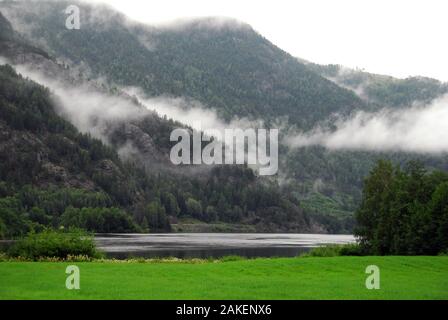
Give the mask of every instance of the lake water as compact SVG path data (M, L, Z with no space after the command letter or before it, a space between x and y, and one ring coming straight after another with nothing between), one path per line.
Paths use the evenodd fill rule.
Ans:
M291 257L296 256L314 247L329 244L338 244L351 243L355 241L354 237L350 235L301 234L252 234L218 233L196 233L172 234L99 234L94 237L99 249L105 252L107 256L120 259L131 257L143 257L147 258L160 257L196 258L220 257L231 255L237 255L247 257Z

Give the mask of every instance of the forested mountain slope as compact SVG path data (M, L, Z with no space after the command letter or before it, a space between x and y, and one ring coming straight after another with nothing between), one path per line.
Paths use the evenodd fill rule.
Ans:
M320 65L312 63L307 63L308 67L330 80L334 81L335 83L350 89L356 93L362 98L383 107L411 107L417 104L426 104L439 97L448 93L448 84L437 80L425 77L410 77L403 79L399 79L389 76L374 74L359 70L351 69L338 65Z
M87 80L106 79L105 92L117 92L123 87L137 87L150 97L165 96L191 99L201 102L204 107L215 110L221 118L228 120L243 117L263 120L267 126L280 127L281 134L294 130L305 131L322 122L331 127L335 115L343 117L360 110L375 111L387 106L405 107L416 99L422 104L445 92L446 86L435 81L419 78L397 81L362 73L353 73L341 80L339 68L319 66L300 61L278 48L247 25L236 21L211 18L184 22L161 27L150 26L133 22L108 7L78 3L81 10L81 30L69 30L65 28L65 9L72 1L28 2L0 3L0 9L24 38L51 53L60 65L67 66L71 78ZM350 230L353 222L352 214L360 201L363 180L378 158L388 158L400 163L415 159L424 161L429 167L447 168L446 156L423 155L346 150L329 150L322 147L305 147L294 150L283 144L280 148L280 173L278 177L288 201L305 208L319 221L324 221L331 231ZM142 161L151 164L156 160L163 162L169 149L169 133L175 123L155 116L133 124L131 131L122 126L113 126L108 133L112 145L117 149L129 140L137 144L140 137L150 137L152 141L143 156ZM220 196L214 195L211 205L201 186L192 198L201 202L201 216L211 206L210 212L215 212ZM226 217L240 211L249 217L251 211L243 201L235 208L235 200L229 200L224 211ZM368 97L359 93L360 83L369 85L366 90ZM176 183L170 183L170 193L174 194ZM159 174L159 167L153 167L153 174ZM232 198L230 188L225 199ZM231 188L233 180L224 182ZM154 154L161 157L152 158Z
M44 44L54 56L67 59L75 64L84 63L91 69L93 76L103 76L119 85L140 87L149 95L166 95L191 97L216 110L227 120L237 116L246 116L257 119L274 119L280 117L288 117L292 123L302 128L310 128L318 121L336 112L347 113L356 108L366 108L365 103L349 90L344 89L313 72L296 59L272 44L249 26L233 20L201 19L166 27L151 27L135 23L108 8L80 4L82 25L80 30L69 30L64 27L66 16L63 12L70 2L41 2L28 4L18 3L4 5L3 11L9 19L18 25L28 25L24 34L36 43Z
M121 161L114 149L87 135L79 133L73 126L56 114L48 90L17 75L11 66L0 66L0 155L1 159L0 172L1 197L0 208L0 223L5 224L10 236L43 225L58 225L75 221L82 227L97 231L169 230L169 222L185 216L208 222L246 223L261 231L272 231L277 230L303 232L326 228L312 221L297 204L275 184L269 184L255 177L251 170L238 167L217 167L202 176L192 177L168 173L152 173L130 163ZM108 214L113 215L110 228L104 229L103 221ZM92 211L79 212L71 208L88 208ZM72 217L86 215L81 222Z
M3 64L0 68L0 133L2 138L0 145L0 235L10 237L32 230L39 230L44 226L66 227L75 226L98 232L149 231L170 230L170 224L184 218L191 218L210 223L227 223L251 226L252 230L265 231L326 232L326 227L307 215L296 200L275 183L256 177L251 170L240 166L207 168L190 174L172 170L163 162L170 150L169 133L182 124L163 118L141 107L137 102L128 105L142 112L137 120L118 120L108 126L104 132L109 145L80 132L60 114L57 94L17 74L11 66ZM84 77L72 78L70 72L44 52L36 59L36 52L42 51L28 44L10 29L0 41L8 44L0 48L0 56L29 63L34 68L51 67L45 70L63 81L73 81L73 86L82 86ZM132 141L142 159L120 157L117 152L122 146ZM117 93L122 100L130 98ZM2 25L8 22L4 19L0 19ZM147 166L156 163L164 166Z
M137 24L108 8L80 4L82 25L80 30L66 30L64 8L69 4L64 2L52 3L39 2L26 5L22 3L4 4L2 10L27 39L45 48L61 61L73 66L82 66L84 71L89 71L91 78L106 77L111 85L140 87L149 96L159 95L192 98L201 102L205 108L213 108L223 118L228 120L242 116L265 121L267 125L276 126L277 121L288 119L286 126L293 126L303 130L312 128L317 122L326 120L334 114L347 114L360 108L368 111L371 107L349 90L344 89L314 72L292 57L266 40L249 26L232 20L206 19L160 28ZM308 198L313 192L315 181L321 179L332 192L338 194L329 206L314 207L318 212L326 214L330 207L343 210L349 215L354 209L356 194L348 194L339 187L349 182L335 180L345 174L345 169L332 174L328 166L315 166L330 161L327 153L312 148L299 153L303 156L296 158L296 152L287 153L287 149L282 146L280 163L281 175L290 176L297 192L297 201ZM358 191L363 176L357 173L352 180L356 180L356 185L345 188ZM330 181L325 181L330 174L334 178ZM285 166L291 163L295 164L290 168ZM312 170L296 172L304 168Z

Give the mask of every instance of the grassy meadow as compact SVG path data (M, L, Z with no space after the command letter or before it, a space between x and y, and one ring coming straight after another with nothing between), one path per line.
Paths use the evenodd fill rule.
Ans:
M145 262L131 261L79 262L0 262L0 299L448 299L448 257L437 257L421 256L417 257L390 256L386 257L312 257L230 260L163 261ZM380 290L368 290L365 286L366 277L365 270L368 265L377 265L381 272ZM68 265L77 265L80 270L80 290L68 290L65 286L66 277L65 270Z

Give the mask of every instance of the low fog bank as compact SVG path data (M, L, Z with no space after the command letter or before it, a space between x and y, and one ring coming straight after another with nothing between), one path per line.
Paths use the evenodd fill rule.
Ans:
M315 145L320 145L330 149L347 149L377 151L399 151L419 153L429 153L434 154L448 152L448 94L425 106L396 110L387 109L374 113L358 112L348 119L339 119L334 123L335 129L331 130L319 126L308 132L301 132L285 137L284 142L291 147L297 148Z
M156 112L158 114L182 123L196 130L201 130L206 132L212 130L237 129L260 128L264 127L263 121L259 120L253 120L246 118L239 118L235 117L229 122L223 120L219 116L216 110L206 107L199 102L191 99L180 97L170 97L166 96L152 97L147 97L140 88L132 87L123 89L127 94L135 98L149 110Z
M60 79L47 77L43 73L25 65L15 65L17 72L39 84L49 88L53 96L58 113L78 128L81 132L88 133L95 137L107 142L107 137L103 134L108 125L117 121L136 120L149 113L144 108L140 108L129 99L115 95L110 95L98 91L87 84L74 85L66 83Z
M158 116L172 119L192 128L197 131L201 131L210 138L220 133L223 138L225 129L250 129L263 128L264 124L259 120L240 119L236 118L229 122L222 120L216 111L208 108L196 101L181 97L176 98L164 96L156 97L148 97L138 88L120 88L122 94L110 94L106 91L102 92L92 84L80 82L72 83L66 79L51 77L34 66L26 65L13 65L18 73L50 89L58 113L78 128L81 132L88 133L106 143L110 143L109 135L114 125L139 121L148 116ZM142 154L142 152L133 141L127 141L126 143L118 147L118 152L122 158L132 158L139 157L147 162L153 155ZM136 134L135 139L147 146L153 147L152 138L138 128ZM245 157L258 153L255 145L246 145ZM3 58L0 63L8 63Z
M165 117L179 122L196 130L208 131L213 130L259 128L264 127L263 120L250 120L246 118L235 118L229 122L222 120L214 109L207 108L197 101L188 98L163 96L155 97L148 97L138 88L124 88L120 89L123 95L115 95L100 91L87 83L71 84L62 79L47 76L42 71L27 65L13 65L17 72L39 84L49 88L53 95L56 103L57 111L76 126L81 132L88 132L98 138L104 139L101 133L105 127L116 121L129 121L138 120L145 116L156 113L161 117ZM5 64L8 60L2 59L0 63Z

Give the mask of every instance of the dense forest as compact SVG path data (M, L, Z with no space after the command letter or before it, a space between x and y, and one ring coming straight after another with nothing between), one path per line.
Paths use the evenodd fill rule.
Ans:
M0 133L2 137L0 145L0 197L0 223L3 237L11 237L47 226L58 227L79 227L96 232L169 231L171 223L184 216L207 222L219 221L254 225L260 231L311 231L320 224L308 216L296 201L279 187L277 183L256 177L252 170L241 166L217 166L201 175L181 175L167 171L151 172L133 162L122 161L113 147L82 133L56 113L48 89L18 75L10 65L0 66Z
M361 246L367 253L377 255L431 255L448 252L448 173L440 171L428 172L419 162L409 162L404 169L394 165L389 161L380 161L366 179L361 205L356 214L358 225L355 233L360 239Z
M412 106L416 104L422 104L429 103L435 99L440 97L448 92L448 84L437 80L425 77L410 77L403 79L398 79L393 77L369 73L361 70L351 69L338 65L322 65L306 62L307 66L311 69L330 80L334 81L335 83L352 90L361 98L375 104L379 107L391 107L395 108Z
M264 121L267 127L281 127L280 136L291 132L309 130L318 124L331 127L334 115L344 117L359 110L374 111L386 107L410 107L415 102L426 103L446 92L448 87L434 79L414 78L401 80L359 72L342 72L340 66L319 66L293 57L271 43L248 25L231 20L217 22L212 18L199 19L168 27L155 27L133 22L107 6L95 6L79 3L84 19L82 28L75 33L63 28L65 16L61 13L68 3L63 1L57 3L41 1L29 4L17 3L4 3L0 10L17 26L30 26L20 30L24 38L44 47L55 57L70 66L83 66L87 79L107 78L112 87L131 86L141 88L146 95L154 97L161 95L193 99L217 112L225 120L243 117ZM401 164L411 159L421 161L430 168L447 169L444 156L354 151L330 151L320 147L293 149L283 146L280 150L280 183L286 183L297 201L311 212L333 219L337 217L343 226L351 216L361 201L362 181L378 159L387 158ZM359 95L359 87L363 88L365 94ZM143 130L148 130L148 126L139 126Z
M436 169L448 170L446 155L424 155L343 150L335 151L316 146L294 149L280 145L280 174L274 179L261 179L245 166L208 168L194 171L183 167L178 170L166 165L171 143L168 135L173 129L184 125L148 112L137 120L109 123L102 134L107 137L106 142L93 138L89 133L79 132L66 116L55 111L49 90L19 76L9 67L2 67L0 133L5 137L0 144L2 193L8 200L3 206L8 213L16 212L25 222L13 234L43 225L84 227L92 231L119 230L149 231L170 230L172 225L186 218L209 223L220 222L255 226L257 231L352 232L355 224L354 212L362 201L363 180L379 159L387 159L401 165L412 159L420 161L431 170ZM318 124L330 125L334 115L345 116L358 110L373 111L385 106L405 108L415 102L426 103L447 92L447 85L432 79L414 78L399 80L357 71L343 73L340 66L320 66L299 60L278 48L247 25L230 20L215 26L213 18L190 21L180 26L156 27L136 23L107 7L79 3L84 18L81 30L72 32L63 27L66 15L61 14L69 2L5 2L0 4L0 9L12 24L0 13L0 54L17 63L27 63L55 78L65 78L71 87L87 83L104 93L123 96L120 87L136 86L151 98L161 95L192 99L213 110L223 119L230 120L240 116L263 121L267 127L282 127L281 134L307 130ZM41 199L58 197L56 187L63 188L64 210L42 206ZM83 192L109 199L104 203L81 204L69 199ZM131 142L137 151L130 160L119 152ZM34 207L49 219L34 221L29 214ZM21 193L32 194L33 201L23 203ZM125 97L137 108L139 104L135 97ZM96 85L94 79L107 79L107 84ZM368 98L357 91L361 85Z
M87 64L93 76L103 76L117 85L141 87L146 94L153 96L164 95L189 97L217 110L223 118L229 120L236 116L268 120L285 117L302 128L310 128L318 121L329 116L336 110L347 113L358 107L368 108L352 91L342 88L312 71L287 53L276 47L249 26L229 19L222 27L214 28L214 19L194 20L179 27L156 28L128 21L126 17L105 6L95 6L79 3L84 18L83 26L77 33L60 27L64 25L66 16L59 14L69 5L66 1L52 2L42 2L27 4L21 3L5 4L2 10L11 20L31 27L25 37L36 43L44 43L51 54L71 62L75 65Z

